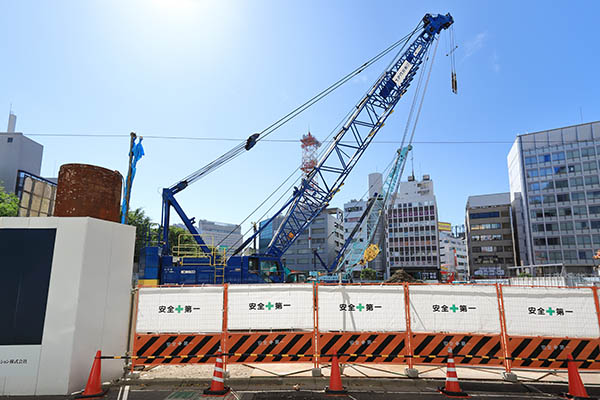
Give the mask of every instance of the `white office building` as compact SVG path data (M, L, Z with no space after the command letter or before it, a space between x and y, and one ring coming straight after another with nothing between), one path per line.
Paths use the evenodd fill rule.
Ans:
M226 249L228 253L234 251L243 241L243 237L241 231L241 226L234 224L204 220L199 220L197 224L199 232L206 243L211 246L215 246L221 249Z
M416 181L413 176L408 177L408 182L401 182L398 193L387 213L387 245L388 277L399 269L403 269L416 278L430 281L439 279L440 262L439 253L438 214L433 184L429 175L424 175L422 181Z

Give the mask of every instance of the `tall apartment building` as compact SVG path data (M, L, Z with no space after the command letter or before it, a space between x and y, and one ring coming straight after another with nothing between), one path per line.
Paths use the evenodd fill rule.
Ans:
M438 215L433 183L428 175L424 175L422 181L416 181L413 176L409 177L407 182L401 182L397 195L388 209L387 216L387 232L386 230L388 277L400 268L418 279L427 280L438 280L440 268L439 257Z
M514 239L510 193L503 193L469 196L466 206L466 226L469 270L471 278L497 278L510 276L509 272L517 263Z
M218 247L226 250L228 254L236 249L243 241L243 237L241 231L241 226L234 224L205 220L200 219L197 224L199 233L202 235L203 240L209 245Z
M442 274L453 275L455 280L459 280L463 281L468 279L468 262L466 240L454 234L449 223L438 222L440 263Z
M282 261L286 267L292 270L303 271L310 271L314 270L325 271L319 260L314 254L315 250L329 267L341 249L344 242L343 213L339 208L327 208L318 215L304 232L299 236L288 250L281 257ZM264 221L260 222L260 228L264 228L259 235L259 251L264 252L267 248L278 228L283 221L283 216L274 219L273 223L267 225L268 221Z
M600 122L593 122L532 133L518 135L507 157L509 173L511 199L514 205L519 241L519 254L525 265L562 264L566 273L592 273L594 266L593 256L600 245L600 180L599 176L600 148ZM544 267L533 268L532 273L545 273Z

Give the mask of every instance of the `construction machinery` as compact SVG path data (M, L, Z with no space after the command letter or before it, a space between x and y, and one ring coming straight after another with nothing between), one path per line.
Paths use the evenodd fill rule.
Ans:
M243 254L244 250L263 229L258 230L230 254L208 245L196 228L194 219L188 217L175 198L176 194L201 178L245 151L250 150L260 139L259 134L252 135L246 141L206 166L168 188L163 189L162 196L161 240L158 246L144 248L141 255L140 270L144 270L142 279L146 282L159 280L161 284L248 283L266 283L283 282L287 279L280 258L297 238L330 202L389 116L400 99L406 92L426 57L431 45L439 33L453 24L453 16L425 14L422 21L404 43L402 49L363 97L354 107L326 150L322 153L316 165L305 174L300 184L293 189L292 197L262 226L267 227L277 216L284 216L283 220L265 251L260 254ZM175 210L196 243L193 250L180 248L169 243L169 228L171 207Z

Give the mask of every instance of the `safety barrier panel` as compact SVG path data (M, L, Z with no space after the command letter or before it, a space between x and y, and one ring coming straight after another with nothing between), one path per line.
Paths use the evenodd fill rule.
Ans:
M335 354L342 363L419 364L441 365L447 361L447 347L452 347L456 365L503 366L508 372L513 368L558 369L567 367L566 358L570 353L579 363L582 369L600 369L600 300L597 288L536 287L493 285L401 284L361 285L313 284L235 285L225 284L196 287L177 287L139 288L136 303L137 316L130 357L133 365L211 363L221 347L226 363L293 362L329 363Z

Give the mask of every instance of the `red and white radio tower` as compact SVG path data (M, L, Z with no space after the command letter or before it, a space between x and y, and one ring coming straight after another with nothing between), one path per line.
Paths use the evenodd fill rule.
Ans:
M317 164L317 151L321 144L309 131L308 134L302 136L302 139L300 140L302 149L302 164L301 169L305 175L309 174Z

